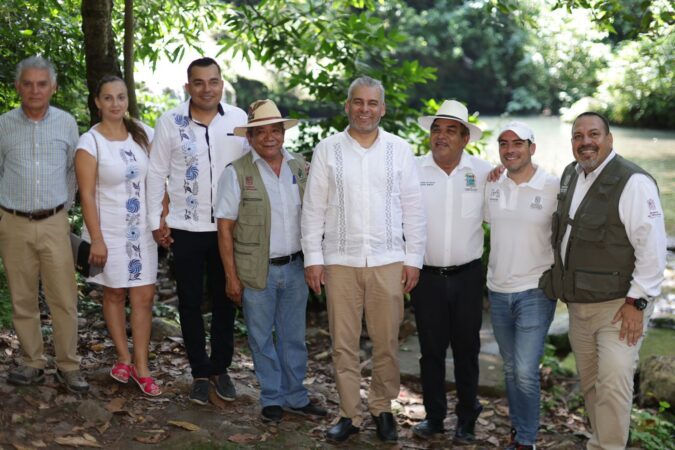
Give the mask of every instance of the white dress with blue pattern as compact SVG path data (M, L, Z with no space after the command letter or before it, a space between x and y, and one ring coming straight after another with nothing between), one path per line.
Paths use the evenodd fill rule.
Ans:
M125 141L110 141L96 131L94 126L91 130L80 137L77 147L97 158L96 142L99 150L98 179L96 198L100 215L101 230L108 252L107 262L102 273L86 280L112 288L124 288L154 284L157 277L157 247L146 219L146 193L145 180L148 164L148 157L144 150L133 140L130 133ZM85 226L82 233L84 241L91 241L88 231ZM145 127L146 132L151 140L153 134L152 129Z

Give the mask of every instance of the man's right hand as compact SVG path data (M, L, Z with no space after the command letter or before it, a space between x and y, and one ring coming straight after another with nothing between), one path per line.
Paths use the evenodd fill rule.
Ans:
M487 179L488 182L494 182L498 181L500 177L505 170L505 168L503 165L499 165L492 169L489 173Z
M156 230L152 230L153 238L157 244L163 247L168 249L174 240L171 236L171 231L169 227L165 221L163 217L160 221L160 227Z
M226 286L226 296L236 305L241 307L242 301L243 286L240 280L237 276L233 277L227 277Z
M304 269L305 273L305 280L309 287L315 294L320 295L321 293L321 286L325 284L325 274L324 265L312 265L314 266L309 266Z

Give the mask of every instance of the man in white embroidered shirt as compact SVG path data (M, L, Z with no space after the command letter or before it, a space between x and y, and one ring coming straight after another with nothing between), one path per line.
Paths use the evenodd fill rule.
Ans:
M576 161L566 167L561 179L558 207L553 220L554 265L543 275L540 285L550 298L559 298L567 303L570 316L569 338L576 360L582 390L593 433L587 445L588 449L612 450L625 448L628 440L633 389L633 378L643 334L654 306L651 298L660 293L666 258L666 241L664 219L656 184L652 177L640 167L618 155L613 149L613 139L606 117L594 112L584 112L577 117L572 126L572 149Z
M436 115L421 117L417 120L422 128L430 131L431 153L417 159L423 199L428 217L426 250L419 285L411 294L421 351L420 368L426 419L412 429L418 437L427 438L443 431L443 422L447 413L445 381L445 362L448 345L452 347L457 396L455 440L462 443L474 440L474 426L482 408L477 399L480 343L479 332L481 327L484 279L481 258L483 251L483 194L487 176L491 168L490 164L464 151L468 143L480 139L482 130L470 122L467 107L454 99L443 102Z
M397 398L400 386L400 375L398 359L398 331L403 312L403 294L410 291L416 284L422 262L425 240L425 218L412 150L406 142L378 127L381 117L385 114L384 89L381 82L365 76L354 80L349 89L345 109L349 119L349 128L321 141L315 149L304 198L301 225L306 279L309 286L316 293L321 293L321 285L325 284L336 381L340 399L340 419L326 434L328 441L341 442L358 431L362 423L360 389L359 341L364 311L369 335L373 345L372 381L369 389L368 406L376 425L379 439L390 442L397 440L396 424L391 411L391 400Z
M217 226L214 211L218 180L226 165L242 156L248 148L244 139L233 135L233 128L247 123L246 112L222 102L223 82L218 64L212 58L199 58L188 66L188 82L185 87L190 96L189 100L161 116L156 125L147 178L148 220L158 244L165 246L171 244L174 257L180 318L183 337L194 380L189 397L190 401L203 405L208 402L209 378L213 381L217 395L224 400L234 400L235 388L227 373L233 357L235 307L225 294L224 270L218 249ZM212 316L210 337L211 349L210 358L206 351L205 332L201 310L204 294L204 274L205 270L212 302ZM165 221L162 215L165 190L169 198L169 211Z

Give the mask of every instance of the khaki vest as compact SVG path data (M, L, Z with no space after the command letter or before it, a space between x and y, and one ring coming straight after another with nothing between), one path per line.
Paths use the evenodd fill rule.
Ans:
M540 286L550 298L557 298L570 303L595 303L625 297L629 289L635 262L634 249L629 240L619 216L619 200L625 186L631 176L637 172L652 177L638 166L617 154L607 165L592 185L580 204L573 219L569 218L569 211L578 176L574 163L567 166L562 177L557 209L553 215L552 228L552 243L554 251L554 265L542 275ZM566 255L561 255L561 243L568 224L572 225Z
M256 289L265 289L268 271L270 239L271 217L270 202L261 176L252 159L252 153L250 152L232 163L236 172L241 194L239 206L238 217L233 230L234 246L234 256L238 276L245 287ZM302 202L307 176L305 159L300 154L290 153L294 157L287 162L296 180Z

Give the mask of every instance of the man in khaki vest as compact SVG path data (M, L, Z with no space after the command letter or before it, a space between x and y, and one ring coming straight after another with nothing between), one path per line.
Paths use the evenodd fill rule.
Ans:
M559 298L568 303L570 318L569 338L576 358L583 393L593 432L587 448L609 450L625 448L628 440L633 389L633 377L643 336L653 307L652 298L660 293L665 265L666 245L664 218L656 184L651 176L638 166L624 159L613 150L613 139L607 119L598 113L587 112L578 116L572 126L572 148L576 162L569 165L562 175L558 206L553 218L554 265L542 277L540 284L550 298Z
M226 294L237 305L243 305L244 315L256 375L260 386L263 422L280 422L284 410L301 415L326 416L326 410L309 402L307 389L303 385L307 362L307 352L305 344L305 320L308 289L304 279L303 260L300 241L300 219L301 205L307 173L306 163L301 156L287 151L283 148L285 130L296 125L298 120L283 118L273 101L267 100L259 100L250 105L247 125L234 128L235 135L247 138L252 151L226 167L219 181L215 212L218 222L218 242L226 276Z

